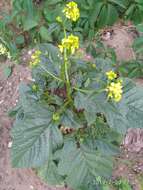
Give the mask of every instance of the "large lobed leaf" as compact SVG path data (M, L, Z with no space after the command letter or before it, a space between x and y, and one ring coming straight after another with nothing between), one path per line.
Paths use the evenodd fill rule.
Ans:
M102 176L107 177L111 176L112 171L112 167L113 161L112 163L112 158L104 155L104 156L100 153L91 147L87 146L87 144L83 144L79 147L78 148L76 142L72 139L67 139L69 140L65 141L63 149L61 155L61 159L59 163L58 170L61 175L66 176L66 183L71 187L75 189L83 185L85 182L88 176Z
M13 144L12 149L12 165L15 167L36 167L40 166L46 162L50 156L52 152L62 146L63 142L62 134L61 133L58 128L58 125L52 121L52 115L53 113L51 108L47 106L45 106L35 101L36 102L33 101L31 105L30 102L30 98L27 98L26 93L25 91L21 100L21 102L25 104L22 106L23 112L23 117L21 118L18 117L15 122L12 131Z
M63 184L63 179L64 179L60 174L59 176L58 169L55 162L52 159L52 158L48 160L42 167L38 169L38 174L40 178L41 176L42 181L43 180L50 185L58 185L62 184L61 185Z

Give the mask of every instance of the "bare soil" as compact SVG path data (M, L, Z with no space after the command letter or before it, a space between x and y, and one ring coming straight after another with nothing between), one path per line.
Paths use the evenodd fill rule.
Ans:
M137 35L136 30L135 32L135 27L131 25L131 23L126 24L128 25L123 25L123 24L119 22L114 26L104 31L102 37L104 44L111 48L113 48L115 51L117 56L117 60L122 61L128 61L134 59L135 57L134 50L133 52L132 46L134 39Z

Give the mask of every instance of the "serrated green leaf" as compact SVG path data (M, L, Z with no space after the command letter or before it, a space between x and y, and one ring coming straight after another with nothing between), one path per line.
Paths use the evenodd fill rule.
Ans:
M33 112L27 112L27 115L22 121L18 120L16 121L12 130L13 143L12 150L12 165L15 167L26 167L38 167L45 163L48 159L51 153L57 149L62 146L62 136L57 126L51 123L51 114L48 110L44 109L43 108L43 112L40 108L40 112L36 111L32 113ZM39 109L38 105L33 109Z
M38 174L40 178L50 185L59 185L63 184L63 178L62 176L58 174L58 170L56 165L54 161L51 159L49 159L47 163L42 166L42 167L38 169Z
M61 120L61 124L66 127L73 128L82 128L83 127L79 122L77 116L73 114L75 113L71 112L73 111L67 110L63 113Z
M45 105L38 103L34 100L32 100L31 96L26 95L26 94L29 89L28 86L26 89L26 86L22 86L21 93L20 101L22 105L23 113L23 117L21 118L17 118L12 129L12 134L13 142L11 154L12 156L12 165L15 167L38 167L45 163L53 152L62 146L63 140L62 134L58 128L58 124L53 123L52 121L52 117L53 113L51 108Z
M96 176L101 175L99 176L104 176L108 178L111 174L112 168L112 161L111 157L102 156L100 153L95 150L92 149L92 147L88 147L87 145L82 145L79 147L78 148L76 142L71 140L67 140L64 145L63 150L61 155L61 159L59 163L58 170L61 175L67 175L66 182L69 186L70 187L75 188L75 189L83 185L84 181L89 175Z
M135 86L135 87L126 92L124 96L124 100L123 100L128 109L126 117L127 117L129 128L134 128L138 127L139 128L143 128L143 88L139 86Z
M95 119L97 113L101 113L104 114L110 127L123 134L125 134L128 128L131 127L143 127L143 111L141 107L143 103L143 97L142 99L143 89L140 87L133 87L131 90L130 87L127 93L126 91L122 100L119 104L116 104L112 102L108 102L106 98L100 95L89 95L81 93L77 93L77 95L75 98L75 105L77 109L84 109L86 112L91 111L93 117L93 113L95 113ZM87 120L90 124L90 119L89 117L89 121Z

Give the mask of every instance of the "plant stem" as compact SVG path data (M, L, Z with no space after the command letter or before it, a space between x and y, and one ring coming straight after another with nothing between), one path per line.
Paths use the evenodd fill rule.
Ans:
M39 66L47 73L51 76L56 80L57 80L61 82L63 82L63 80L59 78L49 71L44 67L41 65Z
M64 64L62 68L61 67L61 72L62 78L64 73L64 78L66 86L66 91L68 100L71 102L72 98L71 97L71 88L70 81L68 73L69 64L68 61L67 51L68 50L64 49ZM64 23L63 23L64 37L67 38L66 30L64 26Z
M68 62L67 53L65 49L64 51L64 69L65 77L66 89L68 100L71 101L71 88L70 81L68 73L68 65L69 67Z
M97 90L88 90L77 88L78 87L73 87L74 90L85 93L100 93L105 91L105 89Z

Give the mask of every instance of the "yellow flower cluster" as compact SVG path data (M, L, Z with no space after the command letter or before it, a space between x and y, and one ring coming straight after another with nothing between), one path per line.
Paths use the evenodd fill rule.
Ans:
M58 46L62 54L64 51L64 49L69 50L67 51L71 54L74 54L76 49L80 48L79 47L79 38L78 37L71 34L72 35L70 35L67 37L63 39L62 38L62 42L61 45Z
M112 82L108 85L106 91L107 89L108 94L108 98L110 98L114 100L115 102L119 102L121 100L123 91L122 89L123 88L122 83L122 82L123 81L119 80L115 82Z
M123 91L122 88L123 88L122 85L122 80L118 79L117 78L117 74L113 71L112 70L107 72L106 71L106 75L108 79L108 83L109 82L107 86L106 90L108 93L108 98L110 98L114 100L115 102L119 102L121 100Z
M0 44L0 55L4 55L8 57L10 60L11 56L10 53L7 49L3 44Z
M30 66L33 67L37 66L40 62L40 56L42 52L40 50L36 50L32 55L31 57Z
M72 1L68 3L67 2L65 9L64 7L63 12L67 18L75 22L76 21L77 21L80 16L80 11L79 11L77 3L76 3Z
M107 75L108 80L112 80L117 78L117 74L113 71L108 71L110 72L106 72L106 77Z

